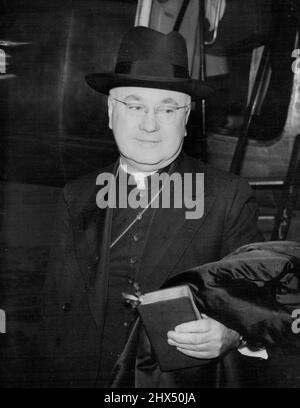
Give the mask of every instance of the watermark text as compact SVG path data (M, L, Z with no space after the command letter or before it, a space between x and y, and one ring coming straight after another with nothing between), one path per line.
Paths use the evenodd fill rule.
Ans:
M141 208L185 208L185 219L198 219L202 217L204 212L204 173L188 173L182 174L174 172L170 175L167 173L154 173L149 179L145 176L143 188L137 185L135 179L132 175L128 176L125 172L120 172L118 177L110 173L100 173L96 180L96 185L102 186L98 192L96 198L96 203L99 208L130 208L134 209Z
M4 310L0 309L0 334L2 334L6 333L6 315Z
M299 334L300 332L300 309L294 309L292 313L292 318L295 319L292 324L292 332L295 334Z

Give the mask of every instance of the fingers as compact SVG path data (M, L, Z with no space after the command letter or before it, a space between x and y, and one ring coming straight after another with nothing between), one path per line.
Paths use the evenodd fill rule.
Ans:
M209 341L209 324L207 319L205 320L201 320L193 321L176 326L174 331L169 331L167 334L169 344L174 346L191 345L200 345Z
M174 330L167 333L168 339L168 344L174 347L179 351L188 356L199 358L214 358L221 354L222 348L223 330L226 328L222 324L210 318L202 319L201 320L193 321L179 325Z
M177 349L181 349L193 351L206 351L208 348L210 344L209 342L197 343L192 344L190 343L183 343L177 342L171 339L168 339L168 344L177 348Z
M209 335L209 332L199 333L189 333L191 332L184 333L180 333L173 331L171 331L167 333L168 339L168 341L170 345L179 346L179 347L185 345L199 345L208 343L211 339Z
M181 324L175 327L175 329L174 329L176 333L182 333L186 332L193 333L202 333L207 332L209 331L211 327L211 323L212 319L208 318L197 320Z
M168 344L174 347L179 351L188 356L206 359L218 357L227 351L237 346L240 337L238 333L228 328L221 323L208 317L207 319L194 321L182 324L176 327L174 331L169 331L167 334L168 340Z
M168 344L174 347L183 354L193 357L206 359L218 357L220 355L222 348L222 343L219 339L215 338L210 338L209 336L205 335L197 335L193 338L190 334L187 333L183 335L186 336L187 343L173 340L172 338L168 338Z

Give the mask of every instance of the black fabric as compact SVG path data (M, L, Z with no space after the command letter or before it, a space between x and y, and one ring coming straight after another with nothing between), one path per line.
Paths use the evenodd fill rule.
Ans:
M156 74L160 76L179 78L187 78L189 74L187 68L173 64L166 64L156 60L152 60L150 65L148 61L140 60L139 61L127 62L120 62L116 64L115 72L119 74L136 75L146 75L155 76Z
M172 281L167 282L166 286L172 285L183 280L196 286L196 297L199 308L210 316L242 334L250 345L259 346L300 346L300 339L292 330L292 311L300 306L300 244L293 242L269 242L245 246L225 257L220 261L194 268L179 275Z
M97 386L102 387L107 387L111 372L124 347L128 336L137 317L137 312L123 299L122 292L134 294L136 290L134 286L140 266L141 260L145 247L150 226L155 213L155 209L150 207L144 213L141 219L136 222L130 229L109 251L109 259L107 293L107 297L101 354L97 380ZM142 208L119 208L119 195L120 191L117 187L116 194L116 207L112 212L111 241L112 243L135 218ZM120 174L123 173L122 180L126 180L126 186L122 186L122 191L127 192L127 199L130 194L137 186L133 181L133 177L128 174L124 174L124 170L120 167L118 171L117 183L120 182ZM140 194L146 195L148 204L151 200L151 175L145 178L145 190L140 190ZM161 169L157 173L167 173L171 167L170 165Z
M243 246L218 262L203 265L177 275L166 281L163 287L168 287L186 283L190 284L197 305L200 311L242 334L247 341L249 347L266 347L270 358L264 363L253 357L241 357L236 350L219 359L205 361L206 365L198 368L164 373L160 371L149 342L142 326L136 326L135 330L141 330L140 340L135 362L136 368L135 386L142 387L189 387L197 385L201 387L231 387L259 385L264 386L272 386L277 385L291 387L300 385L300 339L298 334L292 331L292 310L300 308L300 244L295 242L268 242ZM115 368L114 383L116 387L121 379L121 374L129 370L129 366L124 367L125 355L130 347L128 343ZM255 380L255 373L261 376Z
M132 322L136 319L136 311L127 304L122 296L122 292L134 294L135 290L133 285L143 252L149 224L153 215L153 209L148 209L144 214L141 220L134 224L130 230L122 237L110 251L107 301L106 308L102 348L99 371L97 382L98 386L107 386L111 371L118 358L121 353L126 341L128 333L130 331ZM120 208L113 209L112 226L112 241L125 229L141 210L140 209ZM135 263L130 263L133 258Z
M40 331L41 337L41 351L37 357L37 384L40 384L43 376L43 386L94 387L96 383L103 338L103 323L105 318L107 299L109 255L108 248L111 241L112 217L113 210L97 208L96 197L100 187L96 185L97 171L69 184L65 188L59 203L57 224L54 230L53 244L44 291L43 324ZM182 175L189 174L204 173L204 215L198 219L185 219L185 208L161 208L156 210L144 251L136 276L143 292L159 289L167 279L195 266L215 261L242 245L251 242L258 242L263 239L256 226L257 209L253 194L248 185L241 178L214 169L182 153L178 158L170 173L178 172ZM116 166L102 170L104 172L116 172ZM62 308L65 303L71 304L67 312ZM201 386L200 379L196 385Z

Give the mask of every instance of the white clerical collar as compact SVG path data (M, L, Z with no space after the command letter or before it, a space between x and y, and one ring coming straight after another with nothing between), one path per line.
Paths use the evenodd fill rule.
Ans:
M143 190L146 188L145 181L146 177L147 177L157 172L157 170L150 172L134 171L129 169L127 165L128 164L123 163L121 156L120 158L120 168L125 172L133 176L137 185L137 188Z

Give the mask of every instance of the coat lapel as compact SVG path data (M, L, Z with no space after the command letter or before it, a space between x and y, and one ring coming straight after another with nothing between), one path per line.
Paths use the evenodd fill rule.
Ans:
M97 324L100 325L103 320L104 307L106 300L107 272L108 264L108 256L111 230L112 208L106 208L102 209L97 206L96 199L99 188L96 184L96 180L97 174L95 174L93 187L90 186L91 193L87 194L88 198L85 202L81 203L79 199L75 200L76 208L72 208L72 219L74 235L74 241L75 251L84 281L87 292L88 300L91 312ZM115 174L117 166L117 162L115 165L105 169L106 172ZM81 191L80 195L84 197L87 192ZM93 175L89 180L89 186L93 181Z
M204 198L204 213L200 219L186 219L186 214L187 208L174 208L156 209L154 215L140 267L136 279L140 284L142 290L149 291L159 288L167 278L193 239L196 233L202 225L206 218L216 198L211 191L209 184L204 175L204 186L203 190ZM171 172L177 172L182 175L185 173L203 173L204 169L199 162L197 162L183 154L182 157L174 167ZM195 200L195 194L191 197Z

